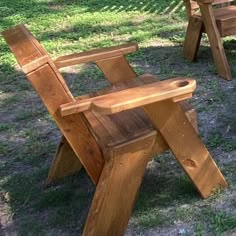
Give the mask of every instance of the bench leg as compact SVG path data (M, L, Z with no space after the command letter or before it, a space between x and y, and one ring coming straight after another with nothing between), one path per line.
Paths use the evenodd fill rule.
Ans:
M57 179L60 178L73 174L79 171L82 167L82 165L79 159L74 152L67 141L63 135L59 144L54 158L48 175L47 182L48 184Z
M203 23L201 19L190 17L186 33L183 49L183 53L185 58L191 61L193 61L196 59L200 43L202 35L203 27Z
M118 236L123 235L127 225L135 199L137 193L141 183L147 163L149 159L149 155L155 140L156 132L152 132L155 133L142 138L133 142L112 148L109 152L97 186L83 233L83 236Z
M232 76L230 68L227 59L221 38L221 37L218 30L212 9L212 6L209 4L200 4L200 8L202 15L204 23L205 29L207 33L211 48L218 74L227 80L231 80Z
M174 102L170 100L165 101L151 104L144 107L145 110L152 121L155 127L159 130L180 164L192 181L200 193L202 197L206 198L211 194L212 190L216 187L226 187L227 183L224 178L211 156L199 137L191 124L188 120L181 108L179 104Z

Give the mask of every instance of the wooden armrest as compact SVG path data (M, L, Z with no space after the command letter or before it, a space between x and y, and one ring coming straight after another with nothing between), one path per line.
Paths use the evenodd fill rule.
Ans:
M146 105L152 103L168 99L172 99L175 101L183 100L192 96L192 92L196 89L196 81L192 79L188 78L184 79L178 78L174 78L163 81L160 81L150 84L145 85L138 87L127 89L120 91L108 94L86 99L78 100L77 101L61 105L60 108L60 112L62 116L70 115L76 113L83 112L87 110L92 110L104 114L110 114Z
M71 54L71 55L62 56L56 59L54 62L58 68L74 65L82 63L86 63L99 60L111 58L112 57L119 56L130 53L134 52L138 49L138 45L135 43L128 43L130 44L125 44L117 46L108 47L106 48L96 49L84 52Z

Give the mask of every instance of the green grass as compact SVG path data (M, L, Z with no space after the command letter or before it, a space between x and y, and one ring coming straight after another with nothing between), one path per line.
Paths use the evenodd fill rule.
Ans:
M227 83L217 76L210 49L205 37L196 63L190 63L182 57L182 49L187 23L182 1L173 0L147 1L132 0L127 1L63 0L0 0L0 31L23 22L41 42L53 58L70 53L135 41L139 43L139 51L127 57L138 74L146 72L151 73L162 79L177 76L187 76L196 78L198 87L191 101L199 113L199 125L200 135L218 163L230 184L230 190L217 190L215 195L206 200L202 200L190 181L179 167L171 153L165 153L153 159L153 167L147 169L132 215L130 229L134 228L137 235L148 232L152 229L161 234L163 228L169 233L173 227L190 227L189 235L221 235L227 232L236 231L235 215L236 209L235 197L236 189L236 162L235 158L236 142L236 108L235 104L236 90L236 80ZM0 197L0 205L7 206L9 219L18 235L80 235L82 231L95 188L84 171L76 175L65 178L50 186L44 186L47 174L60 137L60 133L51 117L43 106L35 92L22 73L2 37L0 37ZM62 73L75 96L94 91L108 85L101 71L93 64L63 69ZM235 38L224 39L224 44L234 77L236 78L236 69Z

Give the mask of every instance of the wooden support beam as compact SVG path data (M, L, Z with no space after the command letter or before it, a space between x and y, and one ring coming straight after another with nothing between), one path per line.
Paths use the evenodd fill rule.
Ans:
M47 184L49 184L55 180L75 173L80 171L83 166L82 165L79 159L67 141L64 136L62 136L52 163L49 173L48 172Z
M224 178L211 156L182 110L179 104L169 100L164 101L147 105L144 108L147 114L151 119L153 124L160 132L172 151L178 161L184 170L190 178L198 190L201 196L205 198L209 196L214 188L219 186L226 187L227 183Z
M154 144L156 132L155 131L147 136L113 148L108 152L102 173L98 183L94 197L90 208L89 213L83 233L83 236L99 236L106 235L112 236L123 235L131 213L137 193L141 183L153 144Z

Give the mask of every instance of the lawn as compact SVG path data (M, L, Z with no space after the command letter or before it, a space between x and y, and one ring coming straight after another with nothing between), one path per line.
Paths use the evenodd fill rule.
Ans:
M217 76L207 39L204 38L197 62L191 63L182 57L182 47L186 29L187 21L182 1L172 0L147 1L127 0L108 1L86 0L10 0L0 0L0 31L23 22L40 41L53 58L65 54L130 42L138 42L140 50L127 57L138 74L146 72L151 73L162 79L177 76L192 76L197 82L197 89L193 97L189 102L196 108L199 118L199 129L200 135L229 183L229 189L216 192L212 197L202 200L191 183L179 167L172 154L168 152L156 157L149 164L125 235L233 235L236 231L236 67L236 38L230 37L223 40L233 75L233 81L228 82ZM23 74L9 50L2 37L0 37L0 235L51 235L73 236L81 234L95 188L84 171L59 181L51 186L45 186L45 181L60 135L58 129ZM99 89L107 85L102 73L92 64L63 69L63 74L75 96Z

